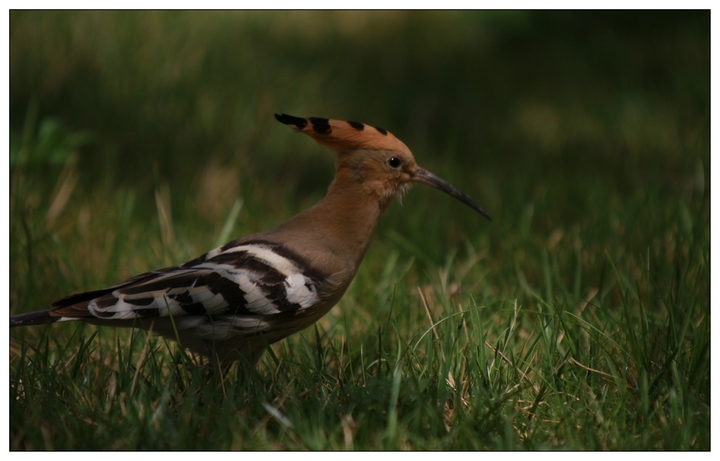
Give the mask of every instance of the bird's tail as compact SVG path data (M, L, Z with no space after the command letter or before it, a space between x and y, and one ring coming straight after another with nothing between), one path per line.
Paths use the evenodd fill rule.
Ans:
M10 326L13 327L31 325L47 324L57 322L61 317L49 315L52 310L44 310L42 311L38 311L15 315L10 317Z

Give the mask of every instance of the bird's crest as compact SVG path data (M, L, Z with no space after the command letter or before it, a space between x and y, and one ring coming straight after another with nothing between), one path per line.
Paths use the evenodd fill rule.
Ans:
M411 153L406 145L392 134L385 129L357 122L336 120L324 118L312 117L307 118L297 117L285 114L275 114L275 118L282 123L290 126L314 138L317 142L330 148L340 153L347 150L364 149L376 149Z

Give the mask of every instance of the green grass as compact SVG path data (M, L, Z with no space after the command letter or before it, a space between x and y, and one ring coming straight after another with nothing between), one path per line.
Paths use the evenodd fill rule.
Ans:
M418 186L387 212L357 277L340 303L314 326L273 346L255 371L209 378L174 345L142 332L68 324L12 329L10 341L10 448L19 450L68 449L589 449L708 450L710 446L709 169L709 13L431 12L237 12L11 12L10 314L42 309L71 292L102 287L147 270L184 262L231 238L267 229L318 201L332 178L331 153L273 121L272 112L352 119L387 127L414 151L418 163L463 189L494 216L491 223L439 192Z

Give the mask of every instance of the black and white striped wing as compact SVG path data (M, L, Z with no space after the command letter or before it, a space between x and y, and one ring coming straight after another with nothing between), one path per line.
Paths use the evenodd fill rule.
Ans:
M171 316L236 316L251 319L261 319L280 314L297 315L319 302L323 276L305 268L302 259L291 254L275 244L259 241L240 244L227 244L183 265L142 274L125 282L103 290L70 296L55 303L58 320L71 320L81 317L94 317L108 321ZM83 315L66 315L81 302Z

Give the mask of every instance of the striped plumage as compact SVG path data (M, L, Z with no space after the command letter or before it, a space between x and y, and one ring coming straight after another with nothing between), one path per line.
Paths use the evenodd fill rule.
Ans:
M336 151L338 159L335 178L325 198L316 205L272 229L235 240L181 265L144 273L105 289L71 295L52 304L53 309L12 316L11 327L75 320L101 325L144 328L172 339L179 337L181 344L192 351L227 363L244 357L253 364L258 361L265 347L309 326L329 311L340 299L352 280L370 243L379 218L395 196L403 193L410 182L425 183L451 194L488 218L487 214L467 196L446 182L417 166L409 148L386 130L358 123L310 117L306 119L282 114L277 119Z

